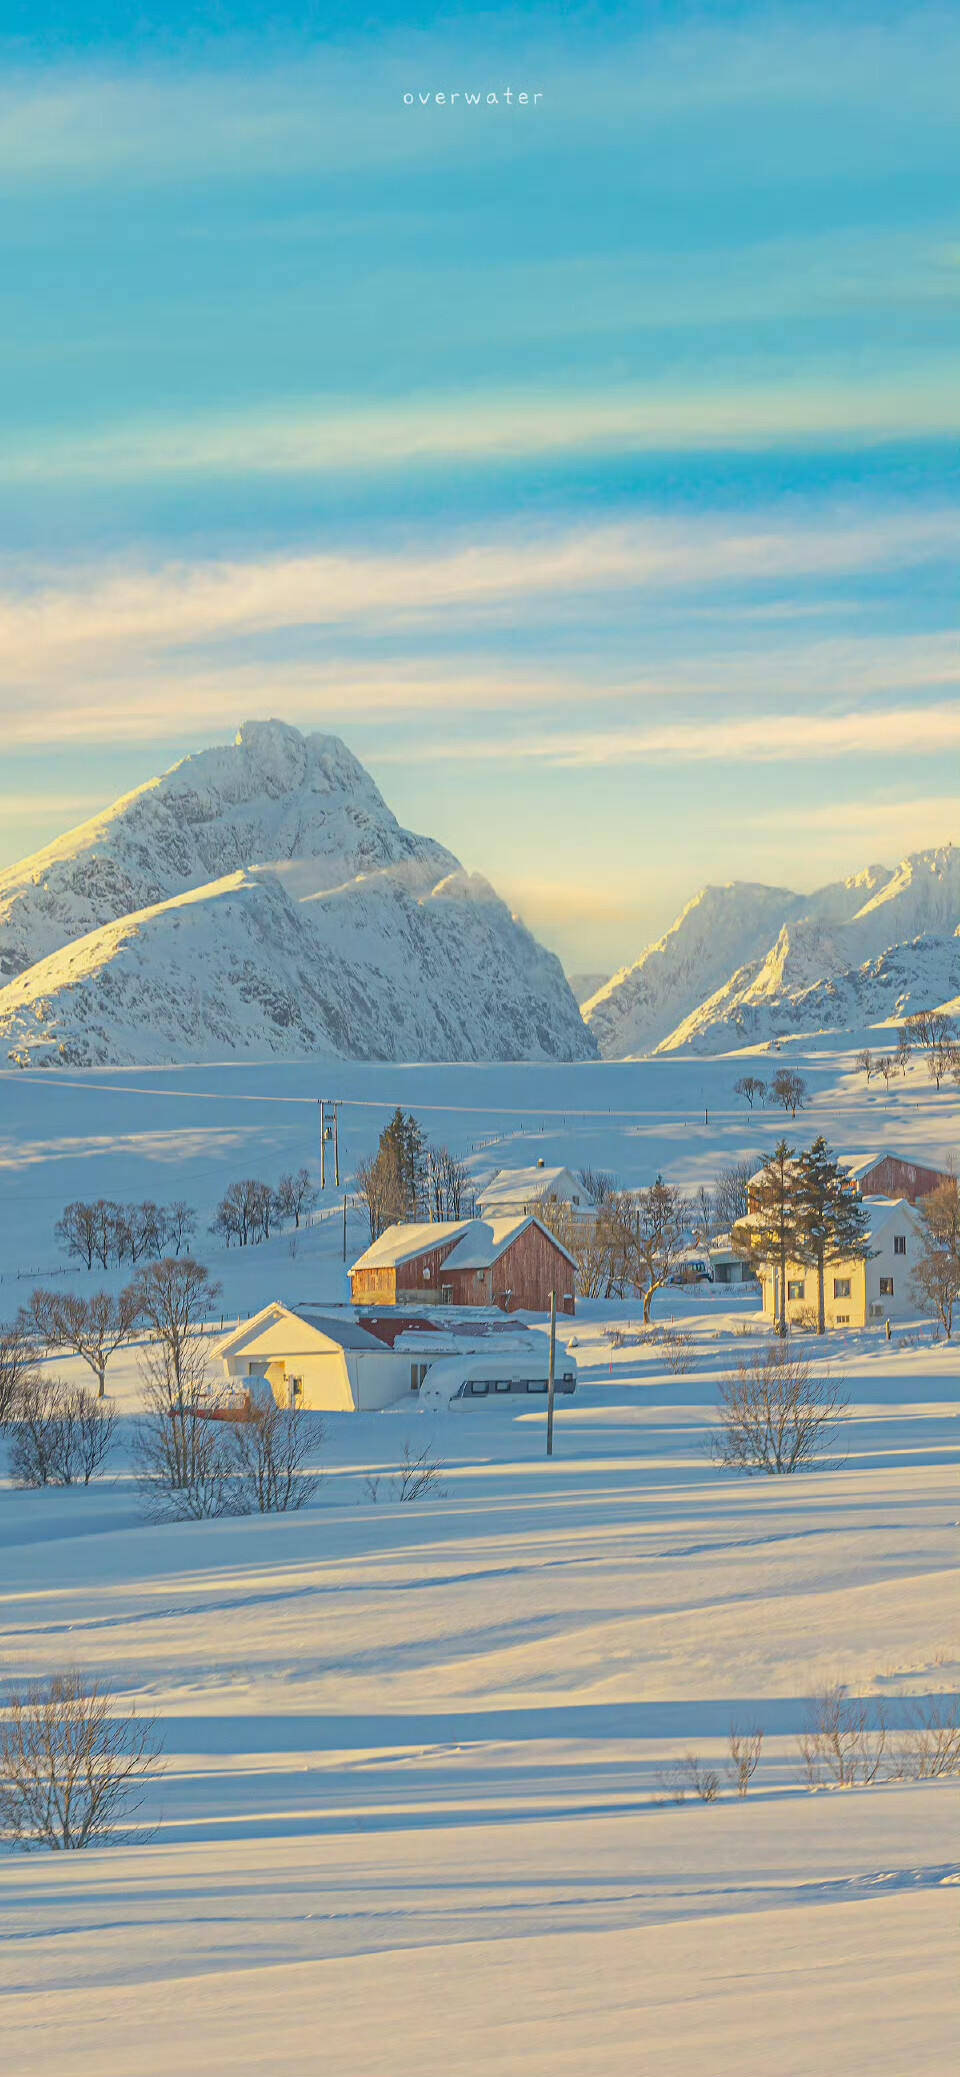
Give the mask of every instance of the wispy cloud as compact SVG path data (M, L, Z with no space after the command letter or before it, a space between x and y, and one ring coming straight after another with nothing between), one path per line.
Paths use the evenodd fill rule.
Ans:
M338 398L294 410L112 426L92 435L10 442L2 474L9 484L97 481L105 484L197 476L342 476L411 466L493 461L500 467L514 459L555 454L784 449L804 444L856 446L897 438L938 437L955 432L958 421L954 360L931 351L924 357L922 381L914 364L853 377L832 366L778 379L759 374L749 381L714 376L686 389L652 381L642 392L468 393L429 401L415 397L364 409Z
M819 511L788 517L774 512L746 522L739 516L638 522L553 531L534 538L506 528L446 551L436 549L389 556L312 554L229 562L175 563L152 569L98 567L53 577L11 571L0 599L0 673L31 682L50 668L118 655L212 643L284 629L361 625L397 629L459 613L517 611L518 602L608 592L707 587L721 583L760 584L916 565L955 553L958 529L955 513L908 511L867 517Z
M676 723L559 731L544 735L419 744L416 753L418 760L441 762L451 759L521 760L525 763L579 769L610 765L661 763L667 764L805 762L844 757L876 758L947 754L960 747L960 709L946 705L830 714L812 712L730 715L721 720L698 719ZM380 762L404 762L409 752L384 751Z

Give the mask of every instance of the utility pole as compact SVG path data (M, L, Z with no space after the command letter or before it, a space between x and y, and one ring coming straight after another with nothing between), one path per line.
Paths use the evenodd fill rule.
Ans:
M553 1433L555 1386L556 1318L556 1292L554 1288L550 1294L550 1335L547 1414L547 1435L546 1453L549 1458L553 1453Z
M325 1191L326 1177L326 1170L325 1147L326 1142L325 1127L325 1100L319 1099L320 1121L320 1184L321 1192Z
M335 1173L335 1185L339 1190L340 1184L339 1143L339 1135L338 1128L340 1103L336 1101L333 1106L334 1114L334 1151Z
M347 1256L347 1197L344 1193L343 1204L343 1261L346 1262Z

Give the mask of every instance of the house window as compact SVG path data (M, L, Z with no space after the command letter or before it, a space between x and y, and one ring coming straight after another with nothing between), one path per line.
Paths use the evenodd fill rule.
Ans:
M448 1285L441 1285L440 1296L440 1301L442 1305L450 1305L452 1296L452 1287Z
M906 1256L906 1237L903 1235L894 1235L894 1255Z
M849 1314L839 1314L835 1315L836 1325L844 1325L849 1324Z
M880 1297L894 1297L894 1279L891 1277L881 1277L879 1283Z
M805 1280L788 1281L787 1294L789 1300L803 1300L805 1295Z
M851 1295L851 1278L834 1278L833 1293L835 1299L848 1299Z
M419 1391L429 1366L426 1362L416 1362L411 1364L411 1391Z

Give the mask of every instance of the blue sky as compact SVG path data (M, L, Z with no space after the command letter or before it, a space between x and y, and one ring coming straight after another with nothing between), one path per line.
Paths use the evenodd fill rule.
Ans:
M0 108L0 847L13 860L176 758L267 712L346 736L406 823L429 830L490 876L570 966L606 968L634 955L704 880L747 876L805 886L955 834L957 229L952 149L959 34L952 9L890 7L487 9L140 7L6 3Z

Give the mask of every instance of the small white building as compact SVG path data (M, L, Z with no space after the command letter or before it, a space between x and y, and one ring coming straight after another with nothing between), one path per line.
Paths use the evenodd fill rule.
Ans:
M548 1167L541 1162L531 1167L498 1170L477 1192L477 1206L483 1218L521 1217L536 1213L538 1207L547 1199L553 1199L569 1207L575 1217L590 1219L595 1218L595 1207L578 1178L566 1166Z
M725 1234L715 1237L709 1244L709 1258L715 1284L734 1286L757 1283L757 1276L747 1256L734 1246L730 1236Z
M869 1215L868 1239L870 1250L869 1259L828 1262L825 1268L825 1316L827 1327L858 1328L890 1320L893 1324L904 1323L917 1317L917 1305L911 1294L911 1276L921 1248L920 1230L912 1206L904 1199L876 1198L862 1200ZM786 1317L797 1325L818 1307L817 1273L808 1266L787 1264ZM769 1263L761 1269L764 1315L773 1321L779 1316L779 1272Z
M228 1380L235 1384L248 1380L266 1381L278 1405L325 1411L377 1411L403 1397L411 1388L411 1358L399 1354L349 1316L324 1313L321 1308L290 1308L276 1301L242 1324L216 1347Z
M357 1318L355 1312L274 1302L226 1336L217 1346L232 1399L245 1390L257 1398L267 1387L278 1405L316 1411L378 1411L422 1393L437 1403L455 1398L470 1377L509 1381L518 1392L528 1379L547 1384L548 1337L493 1309L445 1309L433 1319L392 1307ZM576 1365L558 1345L557 1375L575 1378ZM427 1394L425 1386L437 1374L439 1389Z

